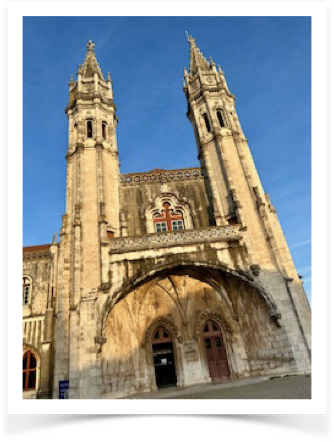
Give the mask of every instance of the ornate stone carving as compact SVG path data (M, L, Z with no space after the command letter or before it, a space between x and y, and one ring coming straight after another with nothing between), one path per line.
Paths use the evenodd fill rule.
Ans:
M163 232L155 234L150 234L142 236L116 238L110 239L111 249L110 253L122 253L134 250L140 250L164 247L171 247L179 245L208 242L225 241L236 241L241 240L242 236L238 225L229 225L227 226L217 226L200 229L187 230L171 232Z
M163 317L161 317L154 320L147 329L145 335L144 343L151 342L151 336L155 328L159 327L157 326L162 326L166 328L172 335L175 338L181 343L183 342L183 336L174 324L174 323L167 319Z
M120 179L123 185L134 184L144 184L153 183L157 181L162 182L179 180L183 180L200 179L204 177L204 171L200 168L193 168L186 170L168 170L161 172L157 172L153 171L148 173L136 174L122 175Z

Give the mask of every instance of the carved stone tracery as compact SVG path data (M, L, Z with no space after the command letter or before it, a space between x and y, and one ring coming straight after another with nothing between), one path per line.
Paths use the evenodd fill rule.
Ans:
M146 227L148 233L154 233L154 218L156 213L162 214L164 208L164 204L169 204L171 212L175 213L179 211L182 214L184 222L184 230L193 229L193 222L189 205L184 201L179 200L175 195L169 192L161 192L155 199L154 201L147 206L145 211Z

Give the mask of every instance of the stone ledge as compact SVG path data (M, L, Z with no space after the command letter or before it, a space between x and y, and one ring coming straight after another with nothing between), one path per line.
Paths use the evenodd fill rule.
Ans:
M227 242L234 241L238 241L242 239L242 234L240 231L240 225L229 225L225 226L215 226L202 229L197 229L149 234L143 236L111 238L110 243L111 247L110 254L122 253L137 250L148 250L154 248L174 247L180 245L187 245L199 243L219 242L223 241Z

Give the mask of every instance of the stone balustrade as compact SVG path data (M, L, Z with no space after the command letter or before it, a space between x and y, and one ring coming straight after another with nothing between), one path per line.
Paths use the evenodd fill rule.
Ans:
M145 173L129 174L121 175L120 180L122 185L135 184L153 184L157 182L181 181L184 180L195 180L204 179L205 173L201 168L190 168L188 169L162 170L158 169Z
M190 244L226 241L237 241L242 238L242 234L240 230L240 225L229 225L225 226L215 226L198 229L154 233L141 236L127 237L119 237L110 239L111 250L110 253L123 253L136 250L142 250L156 248L174 247L179 245L182 246Z
M38 349L39 349L44 336L44 315L41 316L25 318L23 320L23 342L33 346Z

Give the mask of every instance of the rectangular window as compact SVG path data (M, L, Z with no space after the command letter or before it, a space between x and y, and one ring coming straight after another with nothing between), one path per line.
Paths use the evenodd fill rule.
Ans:
M156 232L162 232L167 231L167 223L163 221L164 222L156 222L155 224Z
M174 231L178 230L182 230L184 229L183 222L182 220L177 220L179 221L172 221L172 230Z
M26 286L24 289L24 305L27 305L29 301L29 294L30 286Z

